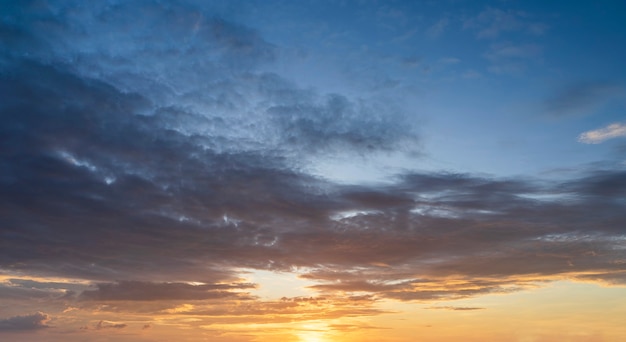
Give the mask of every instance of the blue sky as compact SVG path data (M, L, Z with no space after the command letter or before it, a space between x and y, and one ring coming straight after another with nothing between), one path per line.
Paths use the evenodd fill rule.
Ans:
M208 332L213 340L250 341L249 335L232 335L244 324L267 324L258 312L273 312L291 322L318 324L317 319L364 319L354 326L370 328L365 317L386 317L395 307L480 312L482 296L528 291L552 284L572 289L572 283L620 288L626 284L625 228L626 224L626 4L621 1L582 2L486 1L98 1L7 1L0 4L0 294L0 333L35 330L40 341L80 339L83 333L126 332L132 341L146 329L204 329L218 319L229 323ZM300 298L301 289L281 295L269 285L290 283L304 285L311 298ZM456 300L477 300L466 308L454 309Z
M372 3L362 6L334 2L285 4L258 3L240 16L260 26L260 32L285 52L278 56L276 70L306 87L348 94L356 98L376 98L397 103L405 115L420 133L420 146L425 158L408 161L407 166L433 170L437 168L508 175L529 173L535 174L555 168L576 167L593 162L620 159L613 143L583 147L577 140L580 133L624 120L624 49L623 4L618 2L549 4L508 1L487 3L454 1L449 2L398 2Z

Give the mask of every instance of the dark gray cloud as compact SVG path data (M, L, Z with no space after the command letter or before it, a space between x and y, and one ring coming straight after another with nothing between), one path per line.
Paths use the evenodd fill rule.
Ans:
M162 280L185 280L191 270L202 269L206 281L229 280L232 274L220 264L243 256L253 265L264 264L281 253L270 248L280 232L293 228L293 222L322 219L333 202L319 197L325 184L298 171L297 153L336 144L357 150L387 148L405 132L399 132L400 126L376 112L372 122L360 122L369 115L345 97L334 95L318 104L317 95L299 89L275 74L254 73L254 62L245 67L224 66L224 60L253 59L261 63L273 48L252 31L213 17L185 5L136 2L131 5L104 5L93 8L69 4L6 8L16 16L4 20L2 25L26 32L44 42L28 44L4 51L0 78L3 151L1 161L3 246L11 250L1 263L9 269L31 268L43 274L57 274L101 280L130 278L151 279L165 266L175 273ZM182 67L172 76L160 64L180 59L194 65L193 69ZM169 39L145 42L146 27L164 32ZM162 17L185 24L178 27L152 27ZM178 51L180 39L193 34L203 35L190 41L185 51ZM127 13L146 11L146 22L128 19ZM152 254L159 249L165 263L154 264ZM42 35L40 25L52 25L50 35ZM282 107L281 115L297 117L293 123L273 112ZM262 262L247 256L268 253ZM194 64L200 57L211 65ZM58 261L50 260L50 255L59 255ZM218 56L204 56L207 50Z
M49 326L45 324L50 318L47 314L40 312L35 313L27 315L15 316L3 319L0 319L0 332L7 331L13 331L34 330L43 329Z
M253 284L242 283L236 284L201 284L173 283L153 283L133 281L123 281L125 282L97 284L97 290L90 290L82 292L80 298L84 300L91 300L108 301L115 300L138 301L167 300L195 300L214 299L230 297L236 297L239 301L248 298L247 294L233 291L234 290L249 289L254 288Z
M56 282L42 282L29 279L8 279L8 281L0 284L0 298L7 300L23 300L38 299L36 300L72 299L76 293L84 290L88 287L83 284L64 283Z

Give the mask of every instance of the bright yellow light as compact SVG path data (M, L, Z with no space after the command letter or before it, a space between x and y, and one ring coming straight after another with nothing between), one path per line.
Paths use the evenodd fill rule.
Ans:
M298 338L299 338L301 342L327 342L322 333L318 332L304 332L298 334Z
M302 330L296 334L300 341L301 342L330 342L326 337L326 333L325 332L327 328L326 324L320 323L310 323L302 325Z
M294 272L290 273L286 273L249 269L242 269L241 272L245 277L247 281L258 284L259 287L250 292L265 299L277 299L283 297L309 296L316 295L314 291L306 287L317 284L312 281L298 277L298 274Z

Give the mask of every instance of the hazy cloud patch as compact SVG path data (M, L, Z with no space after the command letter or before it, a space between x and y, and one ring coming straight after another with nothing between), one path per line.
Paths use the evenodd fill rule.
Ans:
M592 114L603 106L613 100L619 99L623 99L626 94L626 89L622 85L611 82L603 81L597 81L593 82L581 82L573 83L563 88L544 101L544 108L549 115L556 117L560 117L586 115Z
M443 35L446 29L449 25L451 21L447 18L442 18L435 23L430 26L426 31L426 35L430 38L434 39L438 38Z
M494 39L499 37L506 33L515 32L520 32L533 35L541 35L549 28L547 24L532 20L530 14L522 11L512 10L506 10L490 7L488 7L476 16L468 18L464 21L463 26L466 29L470 29L476 32L477 39Z

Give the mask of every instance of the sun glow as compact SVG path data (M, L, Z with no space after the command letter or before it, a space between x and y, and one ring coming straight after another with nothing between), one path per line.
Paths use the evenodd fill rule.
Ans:
M306 287L314 285L317 283L299 277L297 273L284 273L268 271L248 269L242 269L241 272L246 275L245 280L260 285L252 291L254 294L267 299L275 299L283 297L311 296L316 293Z
M328 327L325 323L308 323L303 325L302 326L302 330L296 334L300 342L331 342L327 337L327 333Z

